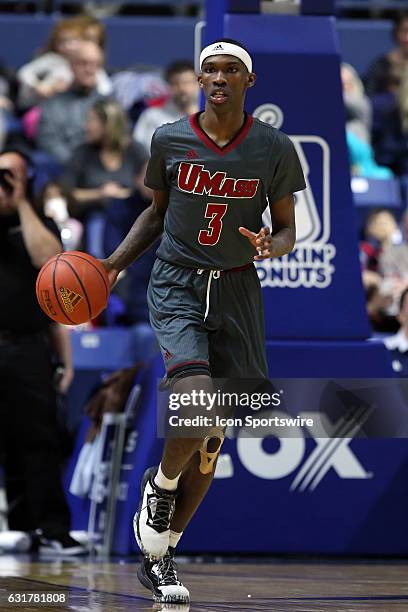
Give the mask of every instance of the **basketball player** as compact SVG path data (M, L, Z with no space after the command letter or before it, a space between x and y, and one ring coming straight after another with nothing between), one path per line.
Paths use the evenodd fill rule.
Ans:
M244 112L245 93L256 81L249 52L237 41L222 38L201 51L198 81L206 99L204 111L158 128L153 136L145 183L154 190L154 202L137 220L124 241L105 262L112 284L118 273L146 250L165 231L152 272L148 293L150 318L163 354L168 381L174 393L187 393L198 387L211 390L211 378L267 378L263 309L260 285L254 261L285 255L291 251L295 243L294 193L305 188L303 173L294 147L286 135ZM134 519L135 535L144 556L138 576L141 582L151 590L156 601L178 603L189 602L189 592L178 578L173 553L183 532L210 486L223 439L223 431L212 429L199 438L167 439L159 468L148 468L143 479L140 507ZM262 227L262 214L269 201L273 229Z

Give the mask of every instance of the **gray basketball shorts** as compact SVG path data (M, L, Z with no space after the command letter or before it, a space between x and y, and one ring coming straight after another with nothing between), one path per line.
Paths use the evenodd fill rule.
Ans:
M150 320L162 352L168 380L196 374L206 374L216 378L267 378L268 374L265 347L264 319L262 293L256 269L253 264L225 271L198 270L171 264L158 258L153 267L147 294L150 314Z

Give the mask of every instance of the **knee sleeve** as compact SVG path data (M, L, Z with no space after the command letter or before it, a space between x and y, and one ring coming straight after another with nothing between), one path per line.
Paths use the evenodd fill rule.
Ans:
M219 454L225 437L222 428L213 428L210 432L204 439L202 445L199 450L200 454L200 463L199 468L201 473L204 475L211 473L213 471L215 462ZM208 445L211 440L217 440L217 447L215 451L208 451Z

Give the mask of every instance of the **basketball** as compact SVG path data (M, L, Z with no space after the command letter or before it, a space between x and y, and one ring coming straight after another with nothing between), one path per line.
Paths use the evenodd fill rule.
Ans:
M36 293L39 304L43 311L54 321L67 325L75 325L87 322L96 317L106 307L109 295L109 281L107 272L101 263L91 255L81 252L73 251L56 255L47 261L39 272L36 283Z

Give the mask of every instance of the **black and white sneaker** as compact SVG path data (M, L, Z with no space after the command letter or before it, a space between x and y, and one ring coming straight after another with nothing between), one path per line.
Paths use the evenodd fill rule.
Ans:
M174 550L170 546L165 555L161 560L154 562L145 557L142 561L137 574L140 582L153 593L153 599L157 602L168 604L188 604L190 601L189 591L178 578L177 571L177 565L174 559Z
M154 482L154 478L157 472L157 467L152 467L147 469L142 480L141 489L141 496L138 510L135 515L133 521L135 537L138 544L143 554L152 560L157 560L163 558L169 546L170 528L170 523L174 513L175 509L176 492L170 492L159 488Z
M38 529L35 536L37 550L40 555L49 556L67 557L76 556L80 556L88 554L87 548L79 543L68 534L65 534L54 538L47 537Z

